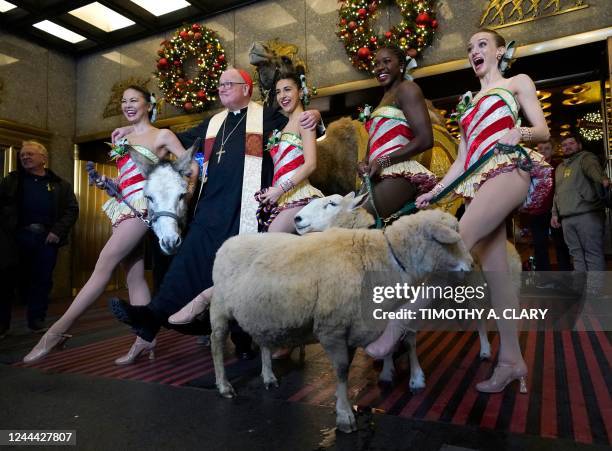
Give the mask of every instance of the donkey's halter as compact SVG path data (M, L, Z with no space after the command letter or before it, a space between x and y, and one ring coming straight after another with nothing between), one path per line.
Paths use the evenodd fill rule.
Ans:
M158 211L150 210L151 214L143 221L149 226L147 227L152 227L156 220L162 217L169 217L177 221L178 224L182 227L184 220L174 213L170 211L164 211L166 210Z
M150 214L144 214L136 209L119 193L117 193L117 198L118 196L120 202L124 203L134 214L137 218L141 220L148 228L152 228L154 223L161 217L169 217L176 220L178 224L182 227L185 221L176 214L170 211L156 211L150 210Z

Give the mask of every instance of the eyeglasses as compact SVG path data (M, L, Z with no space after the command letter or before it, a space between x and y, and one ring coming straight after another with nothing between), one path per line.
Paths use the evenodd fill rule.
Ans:
M245 82L237 82L229 81L227 82L222 82L218 84L219 89L224 88L231 88L235 85L239 85L246 84Z

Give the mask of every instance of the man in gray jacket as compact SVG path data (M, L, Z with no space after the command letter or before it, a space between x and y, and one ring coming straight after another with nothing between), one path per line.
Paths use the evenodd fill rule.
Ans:
M564 160L557 168L555 174L555 191L552 210L551 226L557 228L562 225L564 238L574 262L574 269L579 272L594 271L605 271L606 267L604 252L604 226L605 222L604 205L598 194L608 187L610 182L603 170L596 156L592 152L582 150L582 143L577 134L564 137L561 143Z

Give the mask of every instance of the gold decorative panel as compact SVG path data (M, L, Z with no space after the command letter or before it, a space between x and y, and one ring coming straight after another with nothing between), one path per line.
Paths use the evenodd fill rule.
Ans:
M493 29L501 28L552 16L571 12L586 8L589 6L584 0L489 0L488 4L482 15L480 22L480 26L486 26Z
M149 78L135 77L131 77L126 80L120 81L113 85L111 95L108 101L103 114L103 118L106 118L114 116L121 115L121 101L123 93L127 87L133 85L141 87L146 90L148 90L148 85L151 79Z

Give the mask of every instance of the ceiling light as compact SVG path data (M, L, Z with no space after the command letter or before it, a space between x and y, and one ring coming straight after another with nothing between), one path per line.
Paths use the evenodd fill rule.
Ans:
M135 24L135 22L107 7L97 2L92 3L69 12L69 14L74 16L106 32L111 32Z
M568 98L570 99L563 100L562 104L568 106L572 106L581 104L585 102L586 101L577 97L571 97L573 98Z
M574 96L581 93L588 91L590 87L586 85L576 85L569 88L567 88L563 90L563 94L571 96Z
M40 22L33 24L33 26L39 29L66 41L73 43L77 43L86 40L86 38L63 27L48 20L45 20Z
M543 110L547 109L551 107L551 103L549 102L541 102L541 106L542 110Z
M148 11L155 16L159 16L184 8L191 6L191 4L184 0L166 0L162 1L156 0L130 0L131 2L136 4L142 8Z
M18 61L20 61L17 59L12 57L5 54L0 53L0 66L9 65Z
M244 17L253 27L261 27L262 18L274 18L274 21L269 21L265 24L270 28L278 28L298 23L294 16L290 14L287 10L275 2L270 3L265 3L261 5L256 5L252 7L252 13Z
M537 96L540 101L549 98L553 94L549 93L551 92L538 90L537 92L536 90Z
M571 129L571 125L569 124L562 124L560 127L560 129Z
M127 56L126 55L116 51L114 51L101 55L105 58L109 60L117 63L123 66L132 68L141 66L140 62Z
M0 0L0 12L3 13L13 9L17 7L17 6L9 2L2 0Z
M338 7L336 3L328 0L306 0L312 10L316 12L319 15L327 14L328 13L337 11Z
M543 112L545 118L550 116L552 113L550 111L547 111Z

